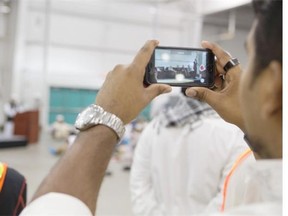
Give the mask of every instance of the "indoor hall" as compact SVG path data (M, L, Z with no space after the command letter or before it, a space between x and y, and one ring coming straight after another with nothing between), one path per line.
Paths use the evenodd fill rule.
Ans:
M216 43L231 55L223 67L229 67L228 71L239 63L244 70L249 69L249 58L247 54L249 35L255 15L251 0L228 1L224 0L47 0L0 0L0 181L3 171L8 167L19 172L19 190L15 189L23 198L10 205L15 207L14 215L18 215L25 205L29 203L45 177L55 171L54 166L69 153L74 144L78 142L76 138L79 133L74 124L79 113L91 104L95 104L107 75L117 69L116 65L127 65L134 61L136 55L147 40L157 39L162 47L152 55L156 60L145 67L145 82L154 82L172 85L172 92L159 96L145 104L133 118L126 122L115 113L104 110L104 116L108 112L109 117L99 120L103 126L108 118L113 120L107 124L116 134L119 139L111 151L111 159L106 169L105 161L95 165L97 174L90 176L104 176L97 200L96 215L181 215L216 214L235 205L238 200L232 202L225 186L239 161L248 166L256 161L244 138L242 130L225 122L206 104L183 96L181 87L199 86L217 89L214 74L217 69L214 54L202 49L201 41L211 41ZM81 160L73 161L71 177L83 175L83 182L70 181L68 176L55 183L58 192L65 191L65 183L81 188L86 181L84 169L79 168L87 161L84 156ZM62 209L58 215L63 215L67 206L77 206L81 201L82 207L75 210L74 215L86 215L78 209L91 209L84 198L88 185L80 193L73 202L54 202L55 208ZM133 96L136 91L129 92L126 97L127 101L135 100L128 108L138 105L138 98ZM8 204L3 204L0 197L0 215L11 215L1 211L3 205L8 209ZM218 135L217 129L229 135L229 139ZM125 124L125 134L118 130L122 126L121 119ZM105 157L104 150L96 156ZM71 186L69 195L75 195ZM101 109L94 105L93 109ZM105 133L98 137L104 137Z

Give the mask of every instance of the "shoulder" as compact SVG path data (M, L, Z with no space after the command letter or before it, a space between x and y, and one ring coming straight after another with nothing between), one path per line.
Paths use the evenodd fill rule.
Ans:
M219 118L208 117L203 119L202 128L203 131L205 131L205 134L209 135L209 138L214 140L214 142L225 144L227 145L222 145L221 144L221 148L224 148L224 146L227 146L228 149L236 148L240 151L242 151L242 149L246 149L248 147L245 141L244 140L244 134L238 127L234 125L224 121L223 119L219 117Z
M233 124L229 123L225 121L220 117L205 117L203 118L202 119L204 125L205 123L205 126L212 128L216 130L220 130L224 132L238 133L242 133L242 132L238 127Z

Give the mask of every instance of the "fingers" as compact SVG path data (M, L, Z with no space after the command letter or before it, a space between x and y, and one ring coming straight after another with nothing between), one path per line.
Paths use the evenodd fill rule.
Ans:
M217 62L219 62L219 66L218 64L217 67L218 72L224 74L225 72L223 68L228 61L232 58L230 54L220 47L218 44L206 41L202 41L202 46L205 48L212 50L212 51L215 55L217 58Z
M153 99L161 94L168 93L172 91L172 90L171 86L163 84L153 84L146 88L146 89L148 96L148 97L150 101L153 100Z
M194 87L192 88L188 88L186 91L186 95L193 98L203 101L207 103L212 107L214 108L215 104L219 103L219 95L218 93L211 90L207 88L199 87L200 88Z
M218 61L216 63L216 73L217 71L216 75L218 76L222 74L222 75L225 74L224 68L222 67Z
M223 79L219 76L217 76L216 78L215 76L214 85L217 89L221 89L223 84Z
M145 44L140 50L135 57L132 64L134 64L142 68L145 68L148 63L155 48L159 43L157 40L150 40L145 43Z

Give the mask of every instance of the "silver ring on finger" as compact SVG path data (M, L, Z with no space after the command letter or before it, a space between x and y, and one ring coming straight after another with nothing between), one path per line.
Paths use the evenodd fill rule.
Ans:
M231 59L227 62L223 68L225 72L224 76L225 75L226 75L229 70L234 67L240 64L239 60L237 58L233 58Z

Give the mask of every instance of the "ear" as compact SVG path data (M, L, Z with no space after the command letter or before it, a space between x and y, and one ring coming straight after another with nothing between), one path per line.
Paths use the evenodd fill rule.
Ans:
M282 65L277 61L271 61L265 70L265 86L261 89L264 90L265 95L264 97L262 114L264 118L267 118L278 115L282 117Z

